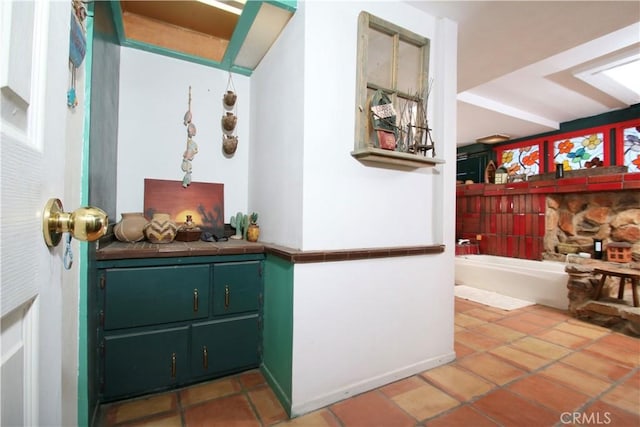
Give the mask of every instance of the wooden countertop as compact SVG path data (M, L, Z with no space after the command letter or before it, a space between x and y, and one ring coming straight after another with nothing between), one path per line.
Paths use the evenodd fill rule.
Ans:
M199 240L190 242L175 241L167 244L156 244L145 241L134 243L126 243L115 240L106 239L100 241L96 254L96 260L107 260L174 257L255 254L271 254L293 263L309 263L347 261L366 259L439 254L444 252L446 246L439 244L433 245L351 249L335 250L319 250L303 251L273 244L259 242L255 243L244 240L236 240L230 239L225 242L208 242Z
M199 240L190 242L175 241L171 243L161 244L156 244L145 241L133 243L128 243L117 241L113 241L102 244L96 252L96 260L103 260L172 257L193 256L230 255L265 253L265 246L261 243L254 243L243 240L234 240L230 239L225 242L208 242Z

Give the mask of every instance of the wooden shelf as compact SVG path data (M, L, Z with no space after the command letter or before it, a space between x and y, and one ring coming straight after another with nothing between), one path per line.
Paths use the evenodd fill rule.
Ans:
M367 164L380 165L397 166L414 169L417 168L432 167L436 165L446 163L443 159L401 152L386 150L375 148L362 148L352 152L351 155L355 158Z

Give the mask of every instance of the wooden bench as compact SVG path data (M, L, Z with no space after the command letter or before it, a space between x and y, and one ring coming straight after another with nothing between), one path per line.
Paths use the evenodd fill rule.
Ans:
M619 277L620 281L618 293L618 299L621 300L623 299L624 288L626 279L629 279L632 288L633 302L633 307L639 307L639 303L637 289L640 278L640 270L636 270L624 268L605 267L595 268L594 273L603 275L596 289L595 300L598 300L601 296L602 291L605 281L608 276Z

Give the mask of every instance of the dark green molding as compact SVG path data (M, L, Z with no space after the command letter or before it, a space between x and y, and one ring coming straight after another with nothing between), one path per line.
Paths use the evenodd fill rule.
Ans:
M86 24L87 50L84 62L84 103L76 108L83 108L83 140L80 200L82 206L90 205L99 206L107 212L113 222L116 209L116 167L117 159L116 146L118 122L119 65L120 53L119 41L112 17L111 5L106 2L89 2ZM99 384L97 374L97 308L96 243L80 242L78 262L79 271L78 310L78 350L77 423L81 426L92 425L98 409Z
M603 126L640 118L640 104L635 104L627 108L621 110L617 110L597 115L561 123L558 130L528 136L511 140L504 143L495 144L491 147L498 147L503 145L507 145L523 141L542 138L551 137L555 135L597 127ZM485 145L483 144L471 144L474 145Z
M265 378L289 415L291 415L292 383L293 331L293 297L294 265L276 256L267 254L264 271L263 329L262 333L263 351L261 370Z
M134 40L127 40L123 24L122 11L119 0L111 0L110 3L112 15L119 43L122 46L134 48L156 54L172 57L176 59L182 60L247 76L251 75L254 70L234 64L236 58L239 53L241 48L245 41L249 31L258 14L262 4L266 3L294 13L297 7L297 0L277 1L267 1L249 0L245 5L228 45L224 55L220 62L211 60L196 56Z

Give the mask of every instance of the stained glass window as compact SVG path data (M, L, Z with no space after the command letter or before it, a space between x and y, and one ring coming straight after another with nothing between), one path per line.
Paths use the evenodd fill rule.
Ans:
M497 159L501 167L506 168L509 176L524 175L528 176L540 174L540 142L526 142L528 143L509 146L503 146L497 149Z
M636 126L626 127L622 129L622 142L623 164L628 167L628 172L640 172L640 125Z
M572 170L588 168L605 165L605 141L603 132L595 132L590 134L557 140L553 142L553 164L563 164L563 170Z

